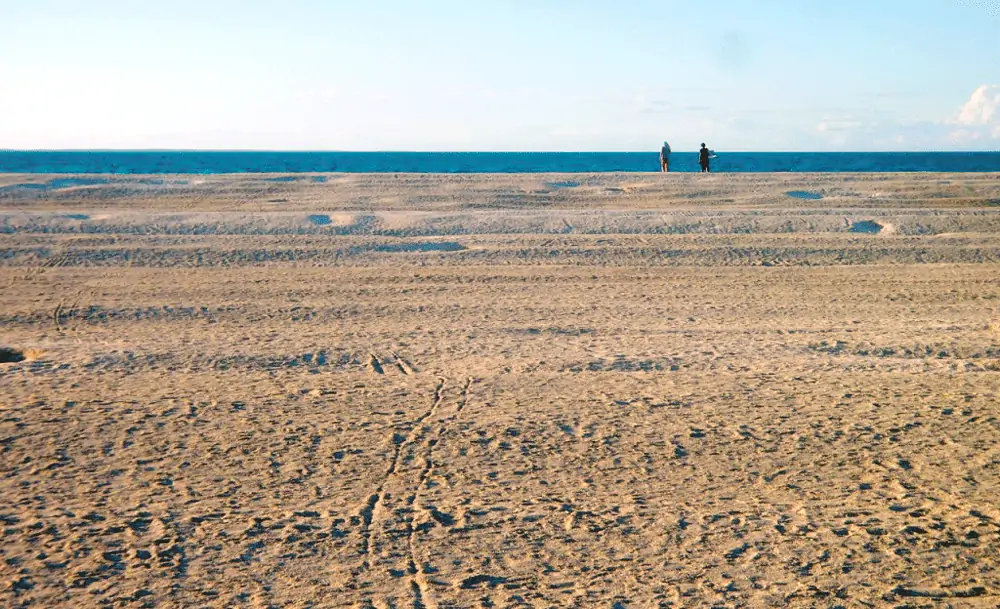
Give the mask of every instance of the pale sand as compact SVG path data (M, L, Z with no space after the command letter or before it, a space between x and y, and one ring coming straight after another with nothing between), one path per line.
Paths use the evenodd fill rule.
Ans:
M260 176L177 176L160 185L131 178L52 189L13 186L53 177L0 175L0 345L29 351L23 362L0 364L0 606L9 607L698 607L993 607L1000 604L1000 271L1000 178L996 175L626 175L492 176L331 175L324 181L267 182ZM788 191L820 193L820 200L787 196Z

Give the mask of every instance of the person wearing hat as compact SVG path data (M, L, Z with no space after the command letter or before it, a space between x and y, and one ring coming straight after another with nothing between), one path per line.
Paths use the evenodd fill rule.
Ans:
M660 153L660 160L661 172L669 172L669 157L671 153L671 149L668 143L664 140Z

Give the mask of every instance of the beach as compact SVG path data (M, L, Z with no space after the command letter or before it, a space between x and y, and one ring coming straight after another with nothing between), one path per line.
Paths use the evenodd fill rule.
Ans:
M0 175L0 399L0 607L455 607L995 607L1000 600L1000 177L996 174L385 174L103 175Z

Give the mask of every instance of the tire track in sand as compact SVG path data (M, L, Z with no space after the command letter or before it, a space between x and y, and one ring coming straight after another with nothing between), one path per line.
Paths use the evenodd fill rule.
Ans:
M375 493L370 496L366 505L361 511L361 516L363 521L362 534L362 546L365 556L363 566L365 570L371 569L374 550L375 535L378 522L385 518L386 488L397 477L403 452L420 435L425 421L435 415L441 404L446 383L446 378L440 378L435 388L432 403L429 409L420 416L414 423L407 437L395 443L393 458Z
M426 486L434 468L433 453L449 423L455 421L464 409L468 401L469 392L474 379L469 376L461 391L453 413L434 430L433 437L428 437L424 457L424 465L419 475L417 483L407 501L409 517L407 523L409 554L409 560L408 571L411 577L411 586L414 596L414 609L438 609L431 595L425 567L417 557L417 530L414 524L413 512L418 508L418 502L422 491Z
M459 417L467 404L473 379L468 377L455 401L445 399L447 379L441 378L435 389L431 407L417 419L407 437L397 440L393 458L382 481L362 511L363 521L363 569L379 579L387 574L394 578L407 576L413 609L437 609L428 578L429 570L425 562L420 559L418 530L416 523L418 513L434 511L420 505L420 498L435 469L434 452L448 426ZM369 600L377 605L380 599L373 598Z

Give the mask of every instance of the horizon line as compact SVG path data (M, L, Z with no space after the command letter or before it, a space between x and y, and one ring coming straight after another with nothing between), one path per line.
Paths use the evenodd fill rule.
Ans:
M470 150L393 150L389 149L377 150L291 149L247 148L93 148L0 148L0 153L248 153L298 153L321 154L658 154L658 150L623 151L619 150ZM736 150L722 150L722 154L929 154L991 154L1000 153L1000 149L990 150L948 150L932 149L892 150L839 150L833 151L811 150ZM674 151L693 154L699 151L695 149Z

